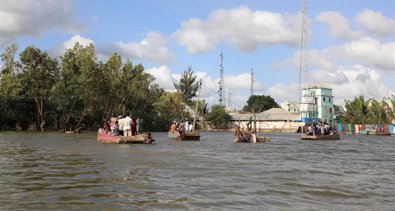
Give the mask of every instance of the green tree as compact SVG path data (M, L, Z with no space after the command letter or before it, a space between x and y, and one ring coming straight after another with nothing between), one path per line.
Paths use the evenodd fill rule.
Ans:
M392 95L392 96L388 98L384 97L382 101L382 106L385 114L389 123L395 123L395 95Z
M244 111L255 112L260 112L273 108L278 108L279 106L275 101L273 98L268 95L267 96L263 95L261 96L257 95L253 95L251 96L250 96L247 102L247 106L246 104L243 108Z
M190 105L192 97L196 97L197 91L199 87L198 81L196 81L196 76L195 76L191 66L188 66L187 70L184 70L178 83L173 83L176 89L181 95L186 103Z
M18 66L16 62L14 60L17 49L18 49L16 44L15 43L10 46L6 48L5 52L0 56L3 63L3 66L1 70L0 79L0 95L5 98L16 95L18 91L18 82L16 76Z
M210 121L213 126L218 129L223 129L227 128L227 126L230 120L231 120L231 116L225 111L225 107L222 105L215 105L211 107L211 112L208 113L207 120Z
M368 108L367 121L367 123L372 124L385 124L390 122L383 105L384 101L380 102L376 100L372 99Z
M20 109L21 108L15 104L21 100L16 98L20 88L19 83L17 76L18 63L14 60L17 49L17 45L15 43L6 48L5 52L0 56L3 63L0 74L0 112L1 110L0 116L1 122L7 124L10 120L12 123L8 125L15 124L20 124L17 120L20 115L18 114L23 114Z
M182 96L178 93L165 92L154 104L154 107L157 114L157 118L156 122L158 127L167 130L168 128L169 123L173 120L183 118L183 100Z
M44 102L49 94L52 87L55 81L55 75L57 75L58 67L57 61L49 56L46 52L42 52L41 50L36 48L32 46L29 46L20 54L20 58L22 66L23 73L22 74L22 88L25 95L34 99L36 107L37 122L40 127L41 131L44 131L45 117Z
M354 124L368 124L369 122L367 118L368 114L368 108L370 100L365 101L364 97L362 96L358 96L360 97L356 97L352 100L346 100L345 103L345 110L346 110L345 114L342 119L343 122Z

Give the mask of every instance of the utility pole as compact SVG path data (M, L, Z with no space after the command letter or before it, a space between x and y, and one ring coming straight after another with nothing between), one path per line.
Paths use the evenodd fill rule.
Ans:
M224 105L225 104L224 99L225 99L224 92L224 75L223 58L223 54L221 51L220 57L221 61L220 66L220 74L219 89L218 94L219 92L219 101L221 105Z
M253 96L254 94L254 72L252 67L251 70L251 91L250 96Z

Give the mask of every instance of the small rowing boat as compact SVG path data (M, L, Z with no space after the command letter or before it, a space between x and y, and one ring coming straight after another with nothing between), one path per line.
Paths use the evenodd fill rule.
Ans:
M153 140L148 134L144 134L132 136L126 136L128 137L123 136L119 136L103 133L105 132L98 132L97 135L97 140L104 143L108 143L125 144L152 144L152 142L156 140Z
M186 131L180 135L181 134L177 131L169 131L168 134L168 138L171 139L176 139L180 141L199 141L200 139L200 132L198 131Z
M312 135L302 134L301 139L302 140L338 140L340 139L340 135L336 133L337 134L329 135Z

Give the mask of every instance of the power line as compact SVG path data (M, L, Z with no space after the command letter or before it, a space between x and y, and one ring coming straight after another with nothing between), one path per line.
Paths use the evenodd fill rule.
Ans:
M228 99L228 103L230 100L231 103L241 108L244 107L239 104L231 100L231 98L225 98L225 100ZM215 94L219 93L218 92L207 86L203 83L202 85L208 89L210 91ZM229 104L228 106L230 106Z

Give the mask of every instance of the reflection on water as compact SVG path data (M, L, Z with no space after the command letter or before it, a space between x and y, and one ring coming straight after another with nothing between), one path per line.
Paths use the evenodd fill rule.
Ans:
M47 210L158 210L188 209L193 210L348 210L392 210L395 206L395 137L355 136L343 136L341 141L300 141L298 134L264 134L274 140L268 143L246 144L232 142L233 133L202 133L201 142L180 142L168 140L166 133L153 133L157 143L153 145L122 145L97 143L95 134L24 133L2 132L0 136L0 210L28 209Z

